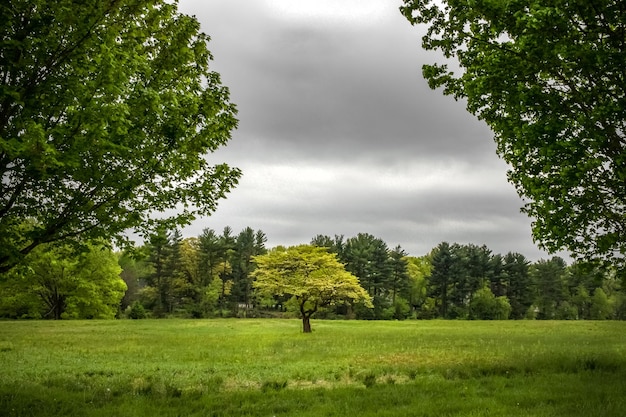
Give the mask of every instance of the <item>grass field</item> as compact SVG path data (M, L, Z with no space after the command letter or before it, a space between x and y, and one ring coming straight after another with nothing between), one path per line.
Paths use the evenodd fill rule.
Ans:
M0 416L439 416L626 416L626 322L503 321L499 322L437 321L377 322L355 321L313 321L313 334L302 334L299 320L220 320L26 321L0 322Z

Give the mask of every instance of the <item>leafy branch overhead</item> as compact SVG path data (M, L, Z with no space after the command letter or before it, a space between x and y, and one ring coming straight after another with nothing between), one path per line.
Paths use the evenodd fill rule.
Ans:
M8 270L26 254L42 243L70 239L123 238L123 232L130 229L145 233L153 229L155 213L171 224L184 224L199 214L208 214L216 208L217 201L237 184L241 172L224 164L210 165L205 155L226 144L237 124L236 109L218 75L209 68L211 56L207 48L208 36L201 33L197 19L178 13L176 2L160 0L92 0L84 1L16 0L0 6L0 227L0 272ZM180 213L167 217L163 213L174 208Z
M460 67L460 71L450 70L446 64L424 65L423 74L432 88L443 87L444 93L467 100L467 109L488 124L494 133L499 153L510 165L509 178L526 202L524 211L534 218L533 235L544 248L552 251L567 249L578 257L601 259L623 265L626 253L626 84L626 4L618 0L591 2L587 0L558 1L465 0L459 1L404 0L401 12L413 25L428 25L422 46L428 50L438 50Z

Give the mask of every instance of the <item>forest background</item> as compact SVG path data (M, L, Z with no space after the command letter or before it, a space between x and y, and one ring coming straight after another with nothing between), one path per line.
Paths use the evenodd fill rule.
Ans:
M0 284L0 317L47 319L83 318L248 317L297 317L297 308L291 296L262 297L254 291L254 257L268 253L266 233L248 227L236 234L229 226L220 233L207 228L197 237L183 238L178 230L161 229L143 245L130 252L114 253L103 246L94 245L78 255L67 246L45 246L29 255L24 266L5 275ZM443 242L422 257L409 256L399 245L392 248L383 240L365 232L353 237L317 235L311 239L310 245L328 248L371 296L373 308L360 303L338 302L319 310L315 317L329 319L403 320L408 319L617 319L626 319L626 295L623 290L623 283L616 271L598 264L577 261L569 265L559 256L532 262L520 253L496 254L484 245Z

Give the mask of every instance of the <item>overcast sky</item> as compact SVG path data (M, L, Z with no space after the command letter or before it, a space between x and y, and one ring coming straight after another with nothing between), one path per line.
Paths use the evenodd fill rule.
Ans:
M530 228L531 220L520 212L523 202L506 178L507 165L497 156L490 129L466 112L464 104L430 89L421 75L421 66L438 58L420 49L421 28L412 27L398 11L401 0L180 0L180 11L196 16L211 39L209 47L214 56L213 69L219 72L239 110L240 124L228 146L210 156L216 162L226 162L243 170L243 178L210 218L202 218L183 231L185 236L198 236L205 227L221 232L228 225L237 233L247 226L266 232L268 247L308 243L317 234L353 236L361 232L381 238L392 248L399 245L411 255L422 256L442 241L486 245L496 253L520 252L532 260L550 257L533 243Z

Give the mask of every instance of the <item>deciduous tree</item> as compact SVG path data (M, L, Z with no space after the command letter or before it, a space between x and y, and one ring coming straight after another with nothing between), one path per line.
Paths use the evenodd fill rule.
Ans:
M441 51L446 59L454 58L455 70L444 64L424 65L423 74L432 88L443 87L444 94L466 99L468 110L488 124L494 134L498 152L510 165L509 178L526 202L524 210L533 218L533 236L545 248L553 252L565 247L578 257L603 259L624 265L626 253L626 83L624 68L626 53L626 4L620 0L593 1L585 0L564 1L450 0L405 0L401 10L411 23L428 25L421 42L425 49Z
M431 264L430 259L426 256L422 257L406 257L405 259L407 263L407 271L409 278L408 300L414 311L418 311L418 317L430 318L430 312L423 311L421 307L425 304L427 297L428 280L425 278L431 275Z
M506 296L500 296L496 297L488 286L484 286L475 292L470 303L470 311L469 318L473 319L490 320L507 320L511 311L511 307Z
M237 182L241 172L224 164L212 165L206 155L226 143L236 125L235 108L217 74L208 67L211 55L207 47L208 36L200 32L197 19L178 13L176 0L11 0L0 5L0 211L0 272L7 271L39 244L78 238L82 240L116 237L122 241L128 228L147 235L153 230L155 214L170 225L187 223L197 215L213 212L217 203Z
M612 315L613 310L611 305L606 294L602 288L597 288L594 292L592 297L591 308L591 319L598 319L602 320L607 319Z
M127 288L120 276L121 269L114 254L100 245L87 245L85 251L77 255L67 246L42 245L26 257L24 266L13 270L3 276L4 281L0 287L2 298L0 302L0 311L2 315L12 317L25 317L60 319L65 318L114 318L118 310L122 298Z
M263 297L276 297L291 296L296 300L303 325L303 332L307 333L311 332L310 318L320 308L338 303L351 302L362 302L371 308L371 299L365 290L360 286L357 278L345 270L344 266L338 261L335 254L328 253L326 249L309 245L301 245L288 248L276 248L264 255L260 255L253 258L258 268L251 273L255 279L253 286Z

